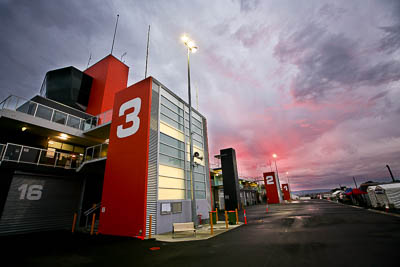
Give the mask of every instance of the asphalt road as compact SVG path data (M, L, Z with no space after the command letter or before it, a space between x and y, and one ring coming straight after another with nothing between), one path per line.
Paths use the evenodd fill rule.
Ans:
M280 205L270 205L268 214L265 210L265 205L254 206L247 209L248 224L208 240L200 241L172 243L100 236L75 235L65 232L45 233L1 238L2 266L174 266L342 266L400 266L399 250L400 246L400 218L321 200L310 200L312 201ZM161 247L153 252L150 247Z

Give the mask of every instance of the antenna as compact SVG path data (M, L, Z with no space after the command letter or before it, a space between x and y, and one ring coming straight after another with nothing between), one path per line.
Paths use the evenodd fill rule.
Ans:
M150 26L149 24L148 31L147 44L146 57L145 72L145 78L147 78L147 72L148 62L149 48L149 44L150 30Z
M88 68L91 58L91 52L88 60L87 66L86 70Z
M122 63L122 58L128 53L126 52L124 52L121 56L121 61Z
M357 185L354 175L353 178L356 188L357 188Z
M117 28L118 23L119 15L118 13L117 18L116 24L115 28L113 40L112 44L111 53L112 55L114 44L115 39Z

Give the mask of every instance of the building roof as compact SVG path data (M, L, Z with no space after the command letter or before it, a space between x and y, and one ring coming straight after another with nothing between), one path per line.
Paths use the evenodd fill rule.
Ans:
M389 184L384 184L376 186L386 190L387 189L395 189L400 188L400 183L393 183Z

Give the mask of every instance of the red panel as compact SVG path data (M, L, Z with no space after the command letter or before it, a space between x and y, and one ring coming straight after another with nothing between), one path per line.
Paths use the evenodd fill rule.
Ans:
M148 164L149 136L152 78L150 77L116 94L111 125L107 160L104 179L102 199L102 208L100 216L99 228L99 232L103 234L123 236L145 236L146 218L147 188ZM141 99L141 105L138 109L138 99Z
M93 115L97 115L113 108L114 100L114 95L127 87L128 76L129 68L123 63L110 54L83 72L93 77L93 81L88 106L86 112Z
M282 188L283 196L284 200L290 200L290 196L289 185L287 184L282 184Z
M277 182L276 177L274 172L268 172L263 174L265 185L267 196L267 202L270 204L276 204L280 203L280 199L279 198Z

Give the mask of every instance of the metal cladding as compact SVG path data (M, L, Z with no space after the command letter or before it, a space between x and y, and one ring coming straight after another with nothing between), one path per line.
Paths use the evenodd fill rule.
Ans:
M237 167L236 156L235 150L232 147L227 149L220 150L221 161L223 177L224 190L225 206L225 210L234 210L241 207L239 206L240 200L240 196Z
M86 112L93 115L97 115L113 108L114 101L114 97L116 93L127 88L128 76L129 68L123 63L111 55L109 55L86 70L85 69L84 73L93 77L93 81L89 100Z

